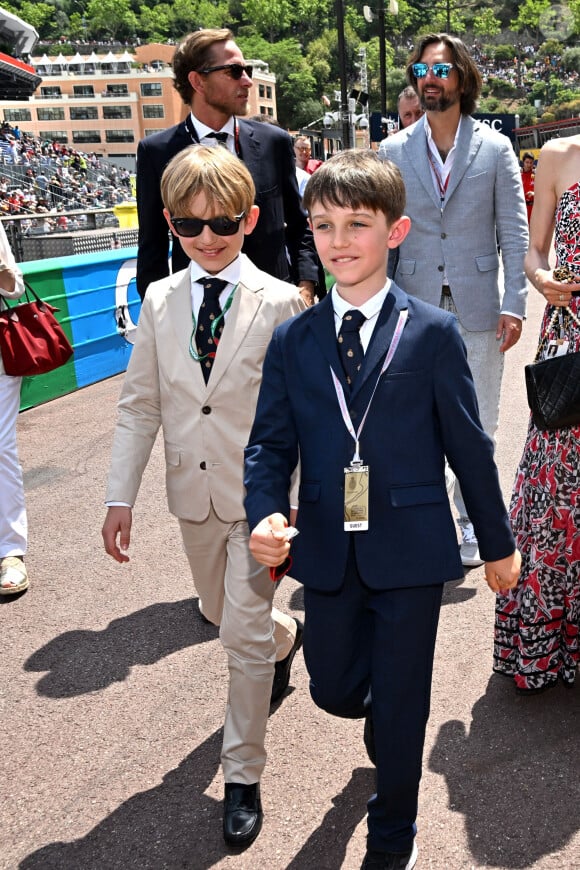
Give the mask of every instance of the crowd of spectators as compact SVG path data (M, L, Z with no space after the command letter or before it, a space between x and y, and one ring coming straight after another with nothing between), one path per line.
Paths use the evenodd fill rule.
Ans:
M568 84L572 87L578 84L579 77L578 72L571 70L567 71L563 68L561 55L556 54L546 55L542 54L539 45L530 44L514 46L514 52L513 57L503 61L490 57L479 43L473 43L472 48L472 54L478 65L485 83L492 79L497 79L505 81L529 93L535 82L546 81L553 75L557 75L563 83Z
M85 211L111 208L116 205L134 199L130 172L104 160L94 153L86 154L55 141L42 141L4 122L0 129L0 216L28 216L21 223L21 233L39 232L43 233L83 229L87 223Z

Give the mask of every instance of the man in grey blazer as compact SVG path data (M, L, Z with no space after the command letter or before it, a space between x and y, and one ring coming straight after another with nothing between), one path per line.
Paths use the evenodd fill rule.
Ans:
M527 288L523 265L528 242L528 226L518 163L508 138L470 117L481 89L481 76L464 43L448 34L428 34L420 40L407 67L407 79L418 93L425 115L417 123L381 143L379 158L393 161L401 170L407 193L406 212L411 219L411 231L390 262L389 271L404 291L456 314L475 383L482 425L492 439L497 428L504 353L519 340L525 313ZM482 564L476 538L457 483L454 494L462 535L461 554L463 566L471 567ZM503 267L503 289L499 285L500 265L499 246Z

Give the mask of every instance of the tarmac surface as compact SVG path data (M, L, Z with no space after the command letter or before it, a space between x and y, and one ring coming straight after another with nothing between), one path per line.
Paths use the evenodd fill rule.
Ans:
M270 718L267 741L269 758L262 784L265 819L262 834L246 852L236 855L227 851L221 836L223 781L218 759L227 686L226 663L214 628L201 622L176 522L166 511L161 446L157 444L136 506L130 564L120 567L103 552L100 534L105 482L121 377L116 377L19 415L19 450L24 470L30 528L29 591L0 601L3 671L0 700L3 751L0 760L0 869L5 870L203 870L214 867L232 870L358 870L365 851L366 803L373 791L373 772L362 743L362 722L332 719L311 703L302 654L296 657L289 691ZM579 762L580 686L531 698L516 697L511 681L491 674L493 598L478 567L447 586L440 624L418 820L419 870L580 868L580 787ZM521 342L507 354L497 455L505 498L509 497L528 422L522 366L533 358L542 307L540 296L531 290L529 316ZM302 617L302 588L287 579L277 592L277 604Z

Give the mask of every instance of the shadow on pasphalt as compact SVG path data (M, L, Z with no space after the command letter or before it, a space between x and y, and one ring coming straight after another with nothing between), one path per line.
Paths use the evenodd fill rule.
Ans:
M450 810L463 814L471 852L477 865L508 869L533 867L542 857L566 848L567 843L580 827L580 754L578 750L578 725L580 721L580 687L567 691L561 685L546 694L530 697L516 696L512 679L493 674L483 696L474 704L469 732L462 721L449 721L441 727L429 760L429 769L446 778ZM560 866L579 866L578 860Z
M111 870L159 870L163 868L181 868L185 870L204 870L213 866L228 853L222 837L222 802L203 794L217 773L223 732L220 728L180 763L178 767L168 772L158 786L132 796L82 838L71 842L58 842L47 845L28 855L19 865L19 870Z
M375 770L370 768L356 768L352 773L351 778L340 793L333 798L333 806L325 815L320 825L311 835L300 850L288 864L286 870L304 870L304 868L316 868L316 870L335 870L343 866L346 850L356 828L367 812L367 802L375 790Z
M36 688L39 694L51 698L68 698L104 689L115 682L124 681L135 665L150 665L182 649L216 639L219 631L215 626L202 623L197 607L197 599L188 598L177 602L158 603L113 621L102 631L79 630L66 632L52 640L36 652L26 661L24 669L29 672L48 672L39 681Z

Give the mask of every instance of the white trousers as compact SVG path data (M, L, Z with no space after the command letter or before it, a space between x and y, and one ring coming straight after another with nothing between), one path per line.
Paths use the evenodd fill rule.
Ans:
M480 419L484 430L494 443L499 420L500 397L505 355L499 351L500 342L496 338L496 330L479 332L467 331L458 320L459 332L466 346L468 362L472 373L478 402ZM456 480L454 490L454 503L460 518L467 518L467 513L460 487ZM456 309L451 297L442 296L440 307L458 316Z
M9 556L20 556L26 554L27 544L27 522L22 471L18 459L16 429L20 403L21 378L6 375L2 370L0 374L0 559Z
M276 586L270 579L269 570L255 562L249 550L249 529L246 522L223 523L211 509L208 519L200 523L180 520L182 538L204 615L213 623L220 626L220 639L227 656L230 679L221 758L225 782L248 784L259 782L266 762L265 739L275 662L287 656L295 640L296 624L292 618L271 607Z

